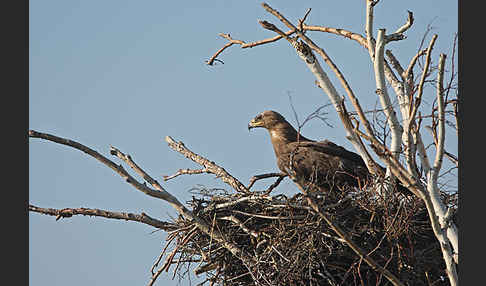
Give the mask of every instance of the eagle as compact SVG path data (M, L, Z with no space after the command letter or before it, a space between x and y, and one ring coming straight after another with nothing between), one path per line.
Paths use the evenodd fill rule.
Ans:
M293 172L294 176L329 190L336 188L340 190L346 186L361 188L369 182L371 175L366 165L361 156L342 147L328 140L316 141L307 138L298 133L286 119L282 115L275 111L268 110L259 114L248 123L248 129L257 128L265 128L269 133L277 161L277 166L284 175L290 175L289 172Z

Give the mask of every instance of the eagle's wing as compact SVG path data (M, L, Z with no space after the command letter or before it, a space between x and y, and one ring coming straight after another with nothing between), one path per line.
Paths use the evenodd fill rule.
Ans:
M329 176L330 171L339 173L343 171L346 175L335 176L335 182L339 183L344 182L356 186L365 184L370 177L370 173L366 166L366 165L361 156L353 152L346 150L345 148L327 140L317 142L308 140L310 141L299 142L298 145L307 149L305 156L316 156L323 159L318 160L313 164L323 167L327 166L327 171L322 171L318 174L321 176L325 175ZM409 195L412 193L397 180L397 190L404 194ZM307 159L302 162L307 162L300 166L302 173L307 173L306 166L309 161ZM387 170L383 167L379 165L377 166L384 172ZM328 161L323 163L324 159Z
M278 166L282 171L287 173L287 169L291 166L298 176L302 177L307 181L311 181L319 185L333 186L331 185L341 186L345 184L356 186L362 185L367 178L369 173L363 160L358 154L348 151L344 148L329 141L323 141L319 142L311 141L304 141L302 142L293 142L286 145L277 156L277 162Z
M349 151L343 147L332 142L328 140L322 141L311 141L299 142L299 145L305 147L313 148L323 153L344 158L351 161L356 163L358 165L362 166L366 166L361 156L353 152Z

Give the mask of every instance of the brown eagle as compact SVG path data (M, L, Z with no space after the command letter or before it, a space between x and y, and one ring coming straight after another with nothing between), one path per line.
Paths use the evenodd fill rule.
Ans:
M282 115L274 111L264 111L251 120L248 125L248 129L260 127L264 128L268 130L277 160L277 166L285 175L289 175L289 169L294 172L295 176L329 190L336 187L340 189L346 185L357 187L364 186L371 176L361 156L327 140L317 142L309 139L299 134L286 120Z

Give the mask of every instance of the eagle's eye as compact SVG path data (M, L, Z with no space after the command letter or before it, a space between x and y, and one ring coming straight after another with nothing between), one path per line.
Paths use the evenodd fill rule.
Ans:
M255 121L262 121L263 119L263 118L262 114L260 114L255 117Z

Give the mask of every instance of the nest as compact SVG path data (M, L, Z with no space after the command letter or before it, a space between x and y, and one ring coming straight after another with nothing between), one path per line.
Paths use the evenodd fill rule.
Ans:
M187 271L192 268L196 275L205 274L207 279L201 284L218 285L392 285L381 273L372 268L337 235L326 221L310 206L307 195L299 193L290 197L283 195L271 196L265 193L239 194L229 194L220 190L199 188L189 203L195 215L212 226L212 230L222 233L225 240L234 243L252 258L253 263L245 263L209 234L200 231L192 222L180 217L173 219L174 229L168 233L165 251L172 248L167 254L163 268L166 272L170 269L181 277L192 275ZM433 233L424 203L417 197L401 195L384 198L371 188L366 191L343 190L322 194L313 194L312 200L342 229L347 233L350 239L367 253L378 264L392 273L405 285L449 285L439 243ZM455 196L443 194L445 205L456 205Z

